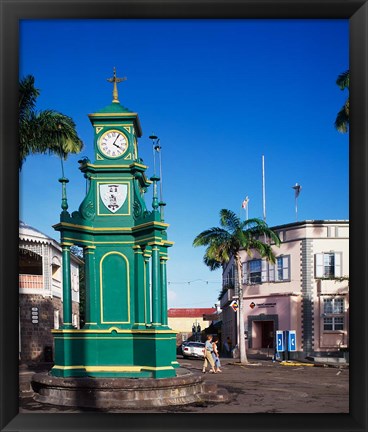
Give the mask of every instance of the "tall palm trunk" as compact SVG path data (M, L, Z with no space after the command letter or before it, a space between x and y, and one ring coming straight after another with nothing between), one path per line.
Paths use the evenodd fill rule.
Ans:
M245 344L244 329L244 320L243 303L243 299L242 268L241 260L239 252L235 254L235 258L237 269L238 284L239 304L239 330L238 339L240 358L240 363L244 364L248 363Z

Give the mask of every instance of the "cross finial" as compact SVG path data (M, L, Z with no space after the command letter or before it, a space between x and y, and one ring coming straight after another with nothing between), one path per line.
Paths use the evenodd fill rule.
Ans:
M112 102L115 103L119 103L118 96L117 83L119 83L126 80L127 79L126 77L122 78L117 78L116 75L116 69L114 66L113 71L113 77L111 78L109 78L106 80L113 83L113 98Z

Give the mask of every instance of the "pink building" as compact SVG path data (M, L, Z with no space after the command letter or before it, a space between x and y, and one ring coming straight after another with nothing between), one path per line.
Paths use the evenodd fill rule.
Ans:
M274 266L255 253L251 256L242 251L243 269L243 290L244 306L243 315L248 352L273 354L275 345L275 335L277 330L296 330L297 352L290 358L321 357L335 355L343 348L347 349L349 345L349 222L342 220L327 220L325 221L306 221L277 226L272 229L279 234L282 246L273 248L276 258ZM230 336L233 340L237 340L237 314L229 306L231 301L236 298L234 265L232 259L223 271L223 289L220 301L223 323L222 332L224 337Z

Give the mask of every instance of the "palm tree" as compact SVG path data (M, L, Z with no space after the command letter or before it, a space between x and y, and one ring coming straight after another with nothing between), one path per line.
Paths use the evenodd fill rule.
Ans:
M239 340L240 362L244 364L248 363L245 346L244 333L243 304L243 271L240 253L241 250L245 250L251 256L253 251L257 251L261 256L273 263L275 262L275 256L270 244L272 241L275 245L279 246L281 242L277 234L271 230L265 222L257 218L249 219L242 221L231 211L223 208L220 212L220 223L221 227L214 227L200 233L193 241L193 246L207 246L204 257L204 263L212 270L222 267L233 257L235 262L239 295ZM261 237L264 241L260 240Z
M76 126L72 118L53 110L47 110L36 112L36 100L40 93L40 91L34 87L35 79L32 75L28 75L20 81L19 96L19 139L20 153L19 168L20 170L27 156L31 154L42 153L51 153L56 154L65 159L69 153L79 153L84 146L76 131Z
M350 101L348 96L347 100L341 109L338 113L335 122L335 127L339 132L346 133L349 127L349 115ZM336 83L342 91L346 89L349 90L350 71L348 70L338 76Z

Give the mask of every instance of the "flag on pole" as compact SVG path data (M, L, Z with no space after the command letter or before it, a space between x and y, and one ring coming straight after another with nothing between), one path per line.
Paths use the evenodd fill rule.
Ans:
M249 200L249 198L247 195L246 197L242 203L242 208L245 209L247 208Z
M297 182L292 188L295 190L295 197L296 199L299 195L302 188Z

